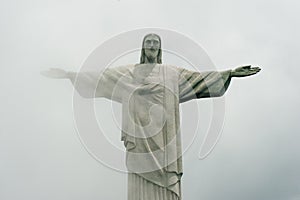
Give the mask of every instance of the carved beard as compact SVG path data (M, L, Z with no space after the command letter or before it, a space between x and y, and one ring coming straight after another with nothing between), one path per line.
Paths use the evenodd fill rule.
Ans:
M153 50L149 49L148 48L147 53L145 53L146 56L149 61L152 61L156 59L158 55L158 51L157 50Z

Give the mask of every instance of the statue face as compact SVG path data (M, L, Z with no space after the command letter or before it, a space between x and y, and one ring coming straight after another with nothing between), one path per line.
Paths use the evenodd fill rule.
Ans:
M160 42L159 38L155 35L150 35L146 37L144 42L143 46L145 50L145 54L147 58L151 60L155 59L158 55L160 46Z

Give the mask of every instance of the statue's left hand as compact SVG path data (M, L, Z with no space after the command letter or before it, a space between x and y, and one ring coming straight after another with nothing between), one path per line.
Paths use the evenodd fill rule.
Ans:
M247 65L249 66L242 66L235 69L231 71L231 76L234 77L242 77L249 76L253 75L257 73L261 70L259 67L251 67L251 65Z
M49 70L43 71L42 70L41 74L49 78L58 79L64 79L68 78L68 74L65 70L57 68L50 68Z

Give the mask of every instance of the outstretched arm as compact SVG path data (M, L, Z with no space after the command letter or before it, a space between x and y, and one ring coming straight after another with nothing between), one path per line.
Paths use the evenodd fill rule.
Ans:
M230 83L231 79L231 74L232 70L228 70L219 72L217 71L197 72L184 69L180 72L179 87L179 96L180 102L188 101L193 99L213 97L219 97L223 95L227 89Z
M126 83L126 77L127 67L118 67L116 68L108 68L104 70L100 71L78 72L79 73L73 72L69 72L62 69L56 68L52 68L46 71L41 72L41 74L49 78L58 79L69 79L72 83L77 92L83 97L86 98L104 97L118 102L122 99L123 92L129 87Z
M225 93L229 86L232 77L244 77L253 75L257 73L261 70L259 67L253 67L249 66L245 66L239 67L233 70L228 70L219 72L215 71L209 72L199 72L191 71L184 69L181 70L179 78L179 92L180 102L184 102L193 99L199 98L216 97L220 97Z
M79 94L83 97L88 98L94 97L94 93L96 88L97 80L96 82L95 77L88 77L88 74L83 73L79 73L67 71L64 70L59 68L50 68L49 70L43 71L42 70L41 74L49 78L56 79L69 79L77 90ZM80 81L80 85L78 84L76 84L76 80L78 80ZM91 92L90 89L90 88L92 88L95 90Z
M40 73L46 77L56 79L70 79L72 83L74 83L77 75L77 73L73 72L66 71L62 69L58 68L50 68L49 70L43 71Z

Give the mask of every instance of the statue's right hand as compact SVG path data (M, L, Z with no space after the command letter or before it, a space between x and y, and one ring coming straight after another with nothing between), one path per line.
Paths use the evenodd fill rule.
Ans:
M59 79L63 79L68 78L68 74L65 70L57 68L50 68L49 70L41 71L40 73L45 76L49 78Z

